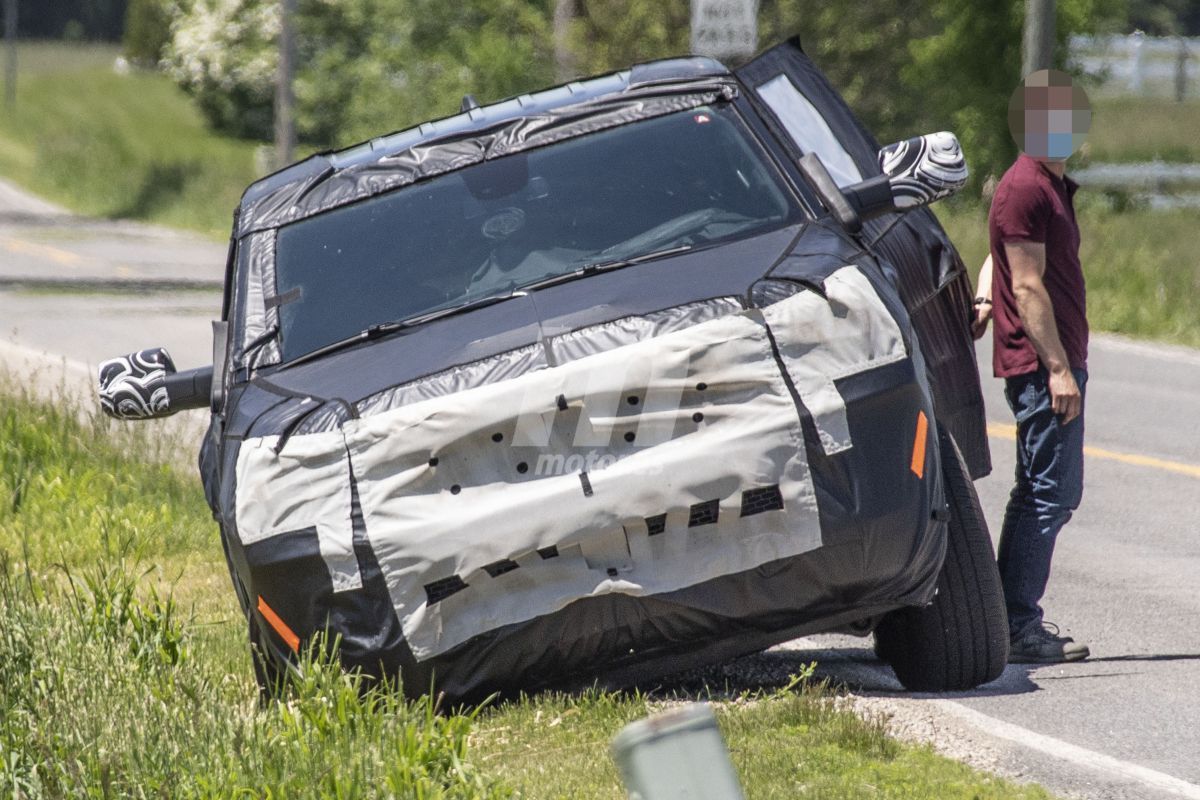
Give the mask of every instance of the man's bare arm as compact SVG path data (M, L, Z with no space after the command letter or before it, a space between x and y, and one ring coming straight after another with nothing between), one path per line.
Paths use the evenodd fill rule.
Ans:
M981 267L976 286L975 298L973 306L975 314L971 324L971 332L974 339L978 340L983 336L993 315L993 304L992 300L993 292L993 262L990 252Z
M1049 385L1054 413L1061 415L1064 424L1071 422L1080 413L1082 404L1080 391L1073 375L1055 323L1052 303L1043 281L1046 262L1044 244L1025 241L1013 241L1004 244L1012 276L1012 285L1019 314L1026 332L1038 355L1050 374Z

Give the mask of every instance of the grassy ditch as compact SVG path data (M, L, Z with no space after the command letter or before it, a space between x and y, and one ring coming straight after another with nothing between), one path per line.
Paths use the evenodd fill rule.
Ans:
M1114 212L1089 199L1086 192L1081 192L1078 215L1081 231L1081 257L1087 282L1089 319L1092 329L1200 347L1200 306L1193 300L1200 292L1200 230L1193 210L1161 211L1137 210ZM986 210L964 206L940 206L936 211L974 276L988 251Z
M230 588L216 532L195 478L132 456L160 448L149 428L81 417L77 410L33 402L0 377L0 620L0 793L17 797L207 797L618 798L623 796L606 747L621 725L662 708L673 696L595 693L574 697L546 695L462 715L436 715L428 702L403 702L395 692L368 690L320 657L311 657L288 702L259 707L245 647L245 626ZM886 737L882 720L864 720L842 709L834 692L802 680L789 687L717 699L718 715L750 798L1046 798L1041 789L1015 786Z
M0 113L0 174L77 212L102 217L139 219L193 229L220 237L227 236L233 210L244 188L255 178L254 144L225 138L209 131L190 99L164 75L137 71L122 75L113 70L118 47L69 45L58 43L27 43L20 46L18 93L15 111Z

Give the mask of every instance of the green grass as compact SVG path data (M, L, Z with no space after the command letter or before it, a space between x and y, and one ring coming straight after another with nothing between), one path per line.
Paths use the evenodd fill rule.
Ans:
M739 696L715 703L718 721L747 797L751 800L839 800L853 798L925 798L973 800L1049 798L1042 789L991 778L934 754L931 750L901 744L885 735L883 719L865 720L839 707L836 698L825 686L805 683L772 691ZM664 702L640 696L595 693L581 698L557 696L511 705L482 719L473 740L481 764L522 789L523 797L569 800L618 800L623 797L615 768L608 754L609 743L623 725L664 709Z
M29 43L21 46L17 103L14 110L0 109L0 174L76 211L103 217L139 219L198 230L214 236L227 236L233 210L244 187L255 178L254 144L225 138L209 131L189 98L164 75L138 71L118 76L111 65L120 51L114 47Z
M512 795L496 778L486 777L467 757L470 716L432 714L431 703L408 703L396 692L362 692L359 680L318 657L310 659L288 702L259 709L245 642L245 625L233 597L214 525L194 476L182 477L169 467L131 458L133 452L164 457L152 429L81 418L74 409L36 404L4 382L0 392L0 689L0 795L20 797L351 797L492 798Z
M1200 231L1194 210L1164 211L1134 210L1117 213L1088 200L1086 193L1081 193L1078 216L1081 230L1081 256L1087 285L1089 322L1092 329L1200 347L1200 305L1194 301L1200 293ZM962 255L973 277L988 252L986 211L967 206L937 208L938 215Z
M160 440L152 428L83 417L73 408L37 403L15 389L13 379L0 376L0 738L0 795L20 797L531 798L622 798L607 745L623 724L664 708L668 700L633 694L546 695L469 714L434 714L429 702L405 702L397 691L364 690L359 680L311 653L286 703L259 706L245 643L245 624L235 603L215 529L195 478L163 466L179 443ZM715 699L721 725L750 798L1046 798L1038 788L1017 787L885 736L881 720L863 720L840 707L833 691L804 682L781 689Z
M1124 97L1097 100L1094 107L1092 125L1085 146L1088 158L1094 162L1139 162L1157 159L1172 162L1200 162L1200 138L1195 134L1200 128L1200 100L1190 99L1178 104L1170 99Z

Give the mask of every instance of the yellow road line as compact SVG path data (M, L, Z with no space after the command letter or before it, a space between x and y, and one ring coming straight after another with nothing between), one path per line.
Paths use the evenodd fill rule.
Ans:
M60 248L10 237L2 237L0 241L0 245L9 252L50 259L62 265L69 266L76 266L83 262L83 257L75 253Z
M1084 454L1092 457L1161 470L1200 478L1200 466L1131 453L1127 453L1090 446L1084 446ZM987 429L989 436L1010 440L1016 440L1016 425L988 422Z

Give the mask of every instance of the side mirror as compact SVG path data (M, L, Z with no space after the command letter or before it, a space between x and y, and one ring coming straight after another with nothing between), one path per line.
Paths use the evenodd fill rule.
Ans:
M178 372L165 348L153 348L105 361L100 364L98 394L102 410L111 417L124 420L162 418L182 410L208 407L210 403L213 375L213 367L206 367Z
M966 184L968 172L958 139L950 132L939 132L909 139L883 147L878 154L882 174L852 185L839 188L815 152L806 153L799 161L800 170L823 204L849 233L861 231L862 221L887 213L908 210L953 195Z
M903 210L931 203L957 193L967 183L968 171L960 144L953 133L943 131L912 138L883 147L878 154L881 169L889 178L895 210Z

